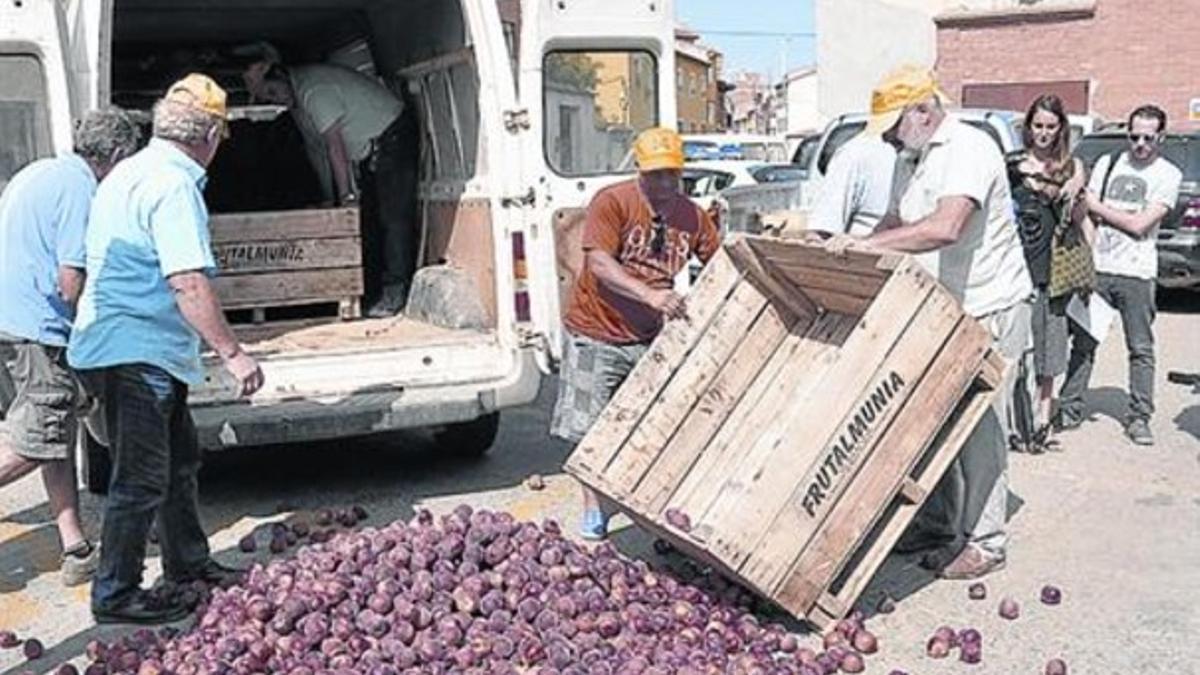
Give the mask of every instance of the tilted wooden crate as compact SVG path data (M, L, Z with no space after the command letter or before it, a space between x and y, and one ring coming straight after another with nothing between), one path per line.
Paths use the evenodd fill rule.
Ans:
M835 257L818 244L745 236L732 241L709 263L688 300L689 320L669 322L566 464L567 471L615 502L639 524L800 617L822 627L846 614L991 403L1006 367L984 329L910 257L853 251Z
M336 303L341 319L359 318L363 283L360 221L358 208L338 208L212 215L209 223L215 257L221 272L213 284L225 310L252 309L256 322L261 322L267 308Z

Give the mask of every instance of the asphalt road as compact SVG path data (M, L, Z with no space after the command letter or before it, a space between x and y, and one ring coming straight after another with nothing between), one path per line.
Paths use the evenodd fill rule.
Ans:
M1012 457L1011 544L1008 568L988 578L989 600L969 602L965 583L935 581L911 560L893 555L862 599L870 607L883 592L899 598L896 613L871 619L882 648L869 662L867 673L886 673L897 667L912 673L1040 673L1048 657L1066 658L1073 673L1200 673L1200 518L1200 392L1165 382L1168 369L1199 371L1200 296L1165 296L1159 320L1159 412L1152 424L1160 442L1152 448L1133 447L1120 433L1125 371L1123 343L1117 332L1104 344L1090 397L1095 420L1063 438L1064 453ZM361 504L369 511L368 526L409 518L416 507L447 511L462 502L510 511L520 519L558 518L571 533L578 525L577 489L559 468L570 449L546 435L555 382L547 379L536 405L505 413L495 449L483 460L465 461L442 456L426 435L412 434L299 446L254 449L211 457L202 479L203 516L219 559L242 565L269 557L266 551L247 557L236 550L237 539L268 522L308 517L315 508ZM87 587L65 590L58 584L56 537L39 481L32 476L0 492L0 627L40 638L49 649L35 671L78 657L89 639L120 634L121 628L93 626L87 607ZM984 635L984 662L976 666L924 657L924 640L942 623L977 627ZM631 555L652 556L648 536L618 519L617 545ZM996 615L996 602L1004 595L1020 600L1024 612L1020 620L1006 623ZM1061 606L1047 609L1036 600L1043 583L1061 585L1065 598ZM0 653L0 675L26 670L18 649ZM97 529L99 500L86 494L83 505L89 529ZM522 483L535 472L546 478L546 489L533 492ZM148 562L148 580L158 574L157 559Z

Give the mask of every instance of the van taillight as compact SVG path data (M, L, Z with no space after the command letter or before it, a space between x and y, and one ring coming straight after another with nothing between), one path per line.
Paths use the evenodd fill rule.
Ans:
M514 287L514 308L517 321L522 322L529 322L531 318L528 285L528 270L525 247L524 234L519 232L512 234L512 255Z

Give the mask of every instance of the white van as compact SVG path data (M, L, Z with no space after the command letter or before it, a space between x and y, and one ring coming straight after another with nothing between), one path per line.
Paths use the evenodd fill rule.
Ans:
M451 282L438 297L448 317L464 302L484 308L483 324L464 329L439 320L437 303L419 318L341 321L336 315L239 327L243 340L262 363L268 385L249 401L239 399L214 360L206 383L192 391L191 402L203 446L210 450L343 437L415 427L436 427L447 451L479 455L493 443L501 409L530 402L560 354L560 302L581 264L579 244L584 208L597 189L622 178L617 170L635 133L652 125L675 126L673 7L672 0L7 0L0 4L0 188L24 163L70 148L72 121L89 109L113 103L145 110L172 80L188 71L206 72L229 90L232 116L242 119L233 137L254 138L260 124L277 124L278 118L249 107L232 54L248 43L265 40L279 49L288 63L336 61L375 75L418 110L420 127L419 178L399 188L418 191L423 267L445 270ZM296 160L259 155L238 157L231 141L210 171L210 186L287 171ZM266 206L277 223L312 222L312 209L255 204L244 213L234 200L225 210L251 220ZM88 486L102 488L107 454L88 438ZM221 176L222 165L242 172Z

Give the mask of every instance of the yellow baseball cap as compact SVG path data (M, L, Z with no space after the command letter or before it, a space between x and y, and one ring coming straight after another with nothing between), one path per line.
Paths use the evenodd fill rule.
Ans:
M186 76L169 87L165 96L165 100L172 101L215 116L227 121L226 93L216 82L206 75L193 73Z
M639 172L669 169L682 169L684 165L684 154L682 137L675 131L661 126L644 130L636 139L634 143L634 152Z
M906 107L925 101L933 95L944 101L948 99L939 88L931 69L909 64L900 67L884 76L872 92L870 116L864 133L879 136L895 125Z

